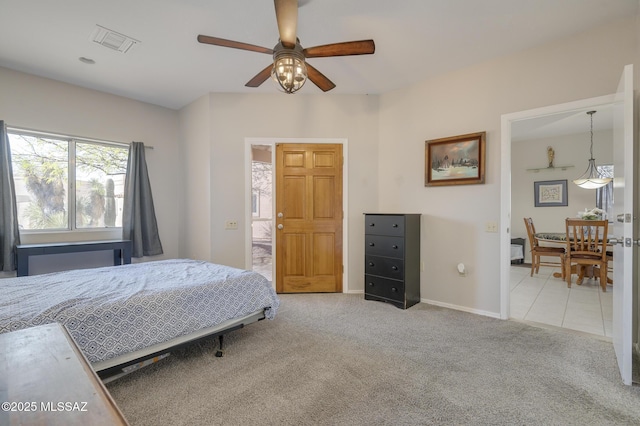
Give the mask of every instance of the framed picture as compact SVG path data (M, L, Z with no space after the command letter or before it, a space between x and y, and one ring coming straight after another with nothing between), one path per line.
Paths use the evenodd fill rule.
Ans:
M564 206L568 206L567 180L554 180L552 181L542 181L534 182L534 197L535 207L545 207Z
M425 186L441 186L450 185L481 184L485 183L485 155L486 131L464 135L426 141L425 152Z

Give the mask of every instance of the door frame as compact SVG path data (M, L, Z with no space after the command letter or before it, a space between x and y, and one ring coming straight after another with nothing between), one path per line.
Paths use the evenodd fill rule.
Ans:
M511 155L512 123L519 121L545 116L597 107L604 105L609 105L615 103L615 94L608 95L548 106L501 115L501 163L500 228L500 319L510 319L510 270L511 264L510 260L511 216Z
M348 138L274 138L246 137L245 142L245 192L244 196L245 208L245 269L252 270L252 242L251 221L252 217L251 206L251 145L271 145L272 163L275 164L275 147L276 143L319 144L340 144L343 148L342 184L343 202L343 218L342 222L343 240L343 249L342 260L344 267L342 282L342 293L350 293L349 279L348 244L348 165ZM276 252L275 239L272 244L272 274L273 278L272 285L275 290ZM272 179L272 194L274 201L276 196L275 179ZM272 205L272 218L275 230L275 201Z

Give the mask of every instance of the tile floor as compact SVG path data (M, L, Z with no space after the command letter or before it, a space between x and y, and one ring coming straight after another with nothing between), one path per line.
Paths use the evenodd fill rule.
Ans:
M541 267L539 273L530 278L530 266L512 266L510 274L510 309L511 317L515 319L540 323L589 333L600 336L611 338L612 334L612 316L613 292L610 284L604 294L601 290L598 281L594 279L585 279L582 285L575 285L575 275L570 289L561 278L552 277L554 272L559 272L559 268Z

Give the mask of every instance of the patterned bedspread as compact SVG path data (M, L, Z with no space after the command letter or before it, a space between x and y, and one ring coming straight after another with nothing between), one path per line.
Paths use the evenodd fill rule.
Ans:
M60 272L49 274L0 280L0 333L53 322L64 324L90 362L102 361L236 318L244 316L266 307L266 317L273 320L280 302L270 283L261 274L201 261L176 259L119 266Z

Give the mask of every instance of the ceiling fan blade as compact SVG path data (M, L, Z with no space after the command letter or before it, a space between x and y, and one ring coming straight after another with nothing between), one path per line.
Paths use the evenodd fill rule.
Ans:
M271 71L273 67L272 63L265 68L261 71L248 82L244 85L247 87L258 87L268 79L271 75Z
M307 48L303 50L305 57L309 58L322 57L345 56L356 55L373 54L375 51L375 44L373 40L362 40L358 41L354 41L329 44Z
M285 48L294 48L296 44L297 38L298 3L297 0L274 0L277 23L281 42Z
M319 71L308 63L306 63L308 78L310 80L324 92L326 92L336 87L335 84Z
M201 43L245 50L269 54L273 54L273 50L268 48L240 42L225 39L203 35L198 35L197 40Z

